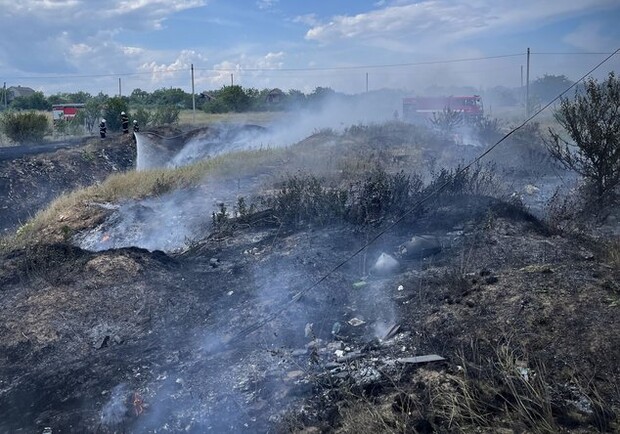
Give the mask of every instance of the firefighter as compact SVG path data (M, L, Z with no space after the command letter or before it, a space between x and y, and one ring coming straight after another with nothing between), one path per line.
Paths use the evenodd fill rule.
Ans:
M107 129L106 125L106 121L105 119L101 119L99 126L100 135L101 139L104 139L106 136Z
M123 134L128 134L129 130L129 119L127 115L123 110L121 113L121 122L122 126Z
M137 138L136 133L140 132L139 131L139 125L137 120L133 120L133 133L134 133L132 138L134 143L137 143Z

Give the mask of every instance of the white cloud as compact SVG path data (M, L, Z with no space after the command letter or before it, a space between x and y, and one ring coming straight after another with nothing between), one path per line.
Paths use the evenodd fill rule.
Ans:
M205 86L220 86L230 84L232 72L235 83L243 83L242 86L259 87L272 87L273 83L269 76L256 69L265 70L273 69L278 70L284 66L285 53L281 51L279 52L269 52L262 56L252 56L245 54L240 55L237 60L225 60L214 65L213 71L205 71L196 81Z
M280 0L259 0L256 2L259 9L269 9L275 6L279 1Z
M207 59L202 54L192 50L182 50L178 55L175 60L170 63L158 63L153 61L151 62L143 63L140 67L141 70L152 73L151 78L152 85L164 82L168 82L171 78L187 77L190 71L191 65L193 63L199 62L206 63Z
M0 16L0 27L8 37L0 38L0 56L17 71L32 73L43 73L88 72L83 69L92 67L86 63L78 63L85 55L99 53L104 47L110 54L110 47L114 47L115 55L135 55L117 46L113 38L123 30L150 30L160 28L164 20L173 13L207 4L205 0L113 0L96 2L85 0L21 0L2 3L3 12Z
M369 12L355 15L339 15L321 23L316 23L306 32L306 39L328 44L343 42L360 42L372 44L383 39L382 45L387 47L386 40L406 41L409 47L430 44L435 48L449 42L460 41L467 37L490 32L507 33L517 31L576 13L603 8L610 8L616 6L615 0L567 0L560 2L541 2L537 0L525 0L518 2L503 0L478 0L470 1L427 0L416 3L397 4L379 8ZM398 44L394 44L395 50L400 51Z
M312 14L307 14L298 16L292 19L293 22L297 23L301 23L310 26L316 26L320 25L320 22L315 13L310 13Z

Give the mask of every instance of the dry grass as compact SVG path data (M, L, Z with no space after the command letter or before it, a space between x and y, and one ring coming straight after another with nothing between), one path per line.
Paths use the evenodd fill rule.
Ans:
M199 162L195 164L172 169L157 169L145 171L134 171L111 175L101 184L73 191L57 198L45 209L41 211L31 220L21 227L13 237L2 240L1 249L11 249L46 241L56 241L64 239L68 233L92 223L97 218L89 204L117 202L133 199L140 199L164 194L178 189L189 188L200 185L210 176L233 177L240 173L247 174L259 170L278 156L278 150L265 149L265 150L242 151Z
M615 239L607 243L609 244L606 249L607 255L607 260L610 266L611 266L616 270L620 270L620 239Z
M528 363L527 356L505 345L497 348L495 356L491 359L485 360L475 351L471 361L461 354L459 363L460 375L452 376L453 388L443 385L433 387L432 409L439 418L448 422L448 428L461 432L469 432L483 428L493 429L501 426L510 427L521 432L544 434L557 433L558 429L551 411L551 399L543 365L539 363Z
M183 125L202 126L219 123L233 123L237 124L242 123L255 124L263 126L267 125L283 117L286 114L282 112L256 112L234 113L211 114L197 109L194 115L193 110L181 110L179 118L179 124Z

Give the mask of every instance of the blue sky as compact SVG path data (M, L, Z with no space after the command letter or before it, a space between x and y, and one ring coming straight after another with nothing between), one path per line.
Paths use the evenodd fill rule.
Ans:
M19 0L1 0L0 26L5 36L0 41L0 80L12 85L29 86L47 93L80 90L115 94L120 76L124 94L138 87L148 91L163 87L179 87L191 91L190 65L194 63L196 91L219 88L232 80L245 87L295 89L308 92L318 86L328 86L342 92L355 93L364 91L367 72L371 89L392 88L415 90L431 86L467 85L482 88L498 85L518 86L527 47L532 49L531 79L547 74L561 74L576 79L604 57L604 53L620 48L620 3L616 0L469 0L373 0L304 1L300 0ZM620 54L599 71L601 76L620 67ZM458 59L482 59L469 61L427 64L433 62ZM510 57L482 58L516 54Z

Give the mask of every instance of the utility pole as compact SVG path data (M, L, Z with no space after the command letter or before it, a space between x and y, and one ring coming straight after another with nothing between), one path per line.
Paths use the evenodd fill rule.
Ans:
M524 84L523 77L524 79L523 72L523 65L521 65L520 68L520 74L521 72L520 81L520 92L519 97L523 102L524 96L523 97L524 92Z
M195 93L194 72L194 67L192 62L191 67L191 78L192 98L192 122L195 123L195 112L196 108L195 99Z
M368 72L366 72L366 93L368 93L369 85L368 87L368 82L369 76Z
M7 108L7 91L6 82L4 82L3 89L4 107L6 111Z
M231 86L234 86L234 74L232 73L230 74L231 80Z
M118 89L119 97L123 96L122 95L121 88L121 79L119 76L118 81Z
M529 89L529 85L530 79L529 81L530 71L530 49L528 46L527 51L527 56L526 77L526 102L525 100L526 108L526 117L529 117L530 113L530 104Z

